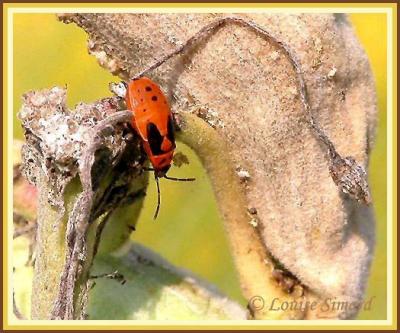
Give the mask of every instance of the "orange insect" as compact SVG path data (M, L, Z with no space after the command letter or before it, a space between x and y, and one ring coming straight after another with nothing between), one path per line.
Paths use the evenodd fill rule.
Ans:
M172 114L166 98L159 86L147 77L129 81L125 100L128 110L133 112L131 124L142 139L144 149L149 158L154 170L156 177L164 177L171 166L172 159L175 147L175 143Z
M156 181L157 185L158 201L154 219L158 216L160 205L160 192L158 179L163 177L169 180L180 181L194 181L194 178L178 178L166 176L171 166L173 156L176 145L175 144L173 120L173 116L166 97L158 85L147 77L143 77L136 79L132 79L128 84L124 83L118 89L124 89L116 94L124 97L127 109L133 113L131 124L141 139L143 147L152 165Z

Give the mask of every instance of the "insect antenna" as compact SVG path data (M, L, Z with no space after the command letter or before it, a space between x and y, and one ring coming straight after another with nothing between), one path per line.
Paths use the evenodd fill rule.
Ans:
M176 181L195 181L195 178L180 178L170 177L166 175L164 175L164 178L169 180Z
M154 221L157 217L160 209L161 199L160 189L159 182L159 178L157 177L155 177L157 188L157 205L155 213L153 217Z

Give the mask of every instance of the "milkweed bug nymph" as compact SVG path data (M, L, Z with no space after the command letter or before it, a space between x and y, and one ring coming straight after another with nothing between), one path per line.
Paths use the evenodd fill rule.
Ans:
M160 204L160 197L159 178L163 178L175 181L194 181L194 178L178 178L166 176L171 166L173 156L176 147L174 133L173 116L166 97L159 86L149 78L145 77L140 78L131 80L127 83L122 82L118 84L114 84L110 86L111 90L116 94L124 99L127 109L132 112L131 124L134 129L141 139L143 148L148 157L153 168L148 170L154 171L157 186L158 200L157 207L154 216L154 220L158 215Z

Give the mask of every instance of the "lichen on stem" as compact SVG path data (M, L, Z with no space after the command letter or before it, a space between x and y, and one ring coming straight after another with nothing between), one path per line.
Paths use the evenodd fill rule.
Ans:
M32 300L32 319L84 319L87 299L89 271L99 243L100 233L98 228L104 229L105 221L99 223L107 213L111 214L120 205L125 205L129 196L137 200L136 207L140 206L143 196L136 195L145 188L147 176L141 170L144 159L137 141L133 136L130 141L123 138L123 126L117 126L128 121L131 113L124 111L116 112L116 105L112 99L106 99L91 105L79 105L79 111L71 113L65 106L65 91L57 88L40 92L32 92L25 95L24 104L19 115L24 127L27 142L23 148L23 172L28 179L39 188L38 229L34 283L34 290ZM129 238L128 225L125 230L119 225L111 235L116 238L114 246L120 245ZM135 208L136 215L130 216L134 224L139 210ZM125 147L129 148L131 154L125 154ZM116 231L121 232L117 237Z

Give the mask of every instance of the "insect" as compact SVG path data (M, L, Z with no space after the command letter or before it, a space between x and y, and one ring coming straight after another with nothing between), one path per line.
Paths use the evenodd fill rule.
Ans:
M127 109L132 112L131 124L134 129L141 139L143 148L148 157L153 168L146 170L154 171L158 194L157 207L154 216L155 220L158 215L160 206L161 198L159 182L159 178L163 178L174 181L194 181L194 178L181 178L169 177L167 173L171 166L174 153L176 147L174 133L173 116L168 102L166 97L159 86L149 78L145 77L135 79L131 79L128 83L122 82L119 87L115 87L111 90L117 91L119 96L123 96Z
M207 36L227 23L233 23L250 29L279 48L287 57L296 73L299 89L301 102L309 119L310 126L318 138L329 150L331 159L335 156L339 156L330 140L318 126L312 114L310 105L308 100L307 91L301 68L296 56L292 52L287 45L278 40L262 27L253 22L237 17L225 17L216 20L205 26L177 48L131 78L128 83L111 84L110 89L118 96L124 99L128 109L133 113L131 124L142 139L143 147L151 162L157 184L158 196L158 203L154 218L157 217L160 205L160 192L158 179L162 177L172 180L181 181L193 181L195 178L186 178L180 179L167 176L167 172L170 168L175 147L173 117L167 99L158 85L145 75L160 66L173 57L184 53Z

